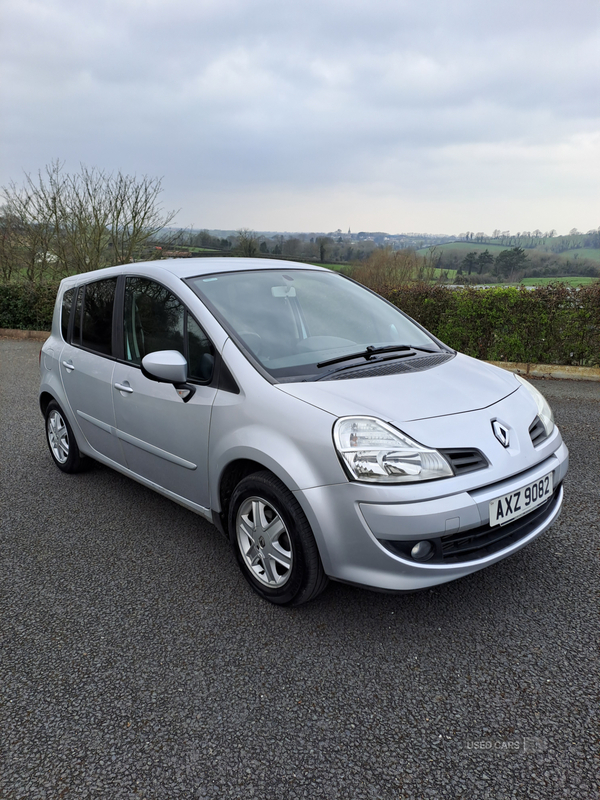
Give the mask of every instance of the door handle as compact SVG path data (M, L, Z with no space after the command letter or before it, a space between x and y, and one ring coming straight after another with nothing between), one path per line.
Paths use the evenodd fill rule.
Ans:
M69 373L73 370L75 369L75 368L72 362L63 361L62 364Z
M134 390L127 384L125 384L115 383L113 387L122 392L129 393L133 393Z

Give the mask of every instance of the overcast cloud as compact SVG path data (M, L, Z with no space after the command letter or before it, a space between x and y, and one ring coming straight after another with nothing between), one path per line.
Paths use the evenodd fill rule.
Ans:
M596 0L501 0L497 4L471 0L299 0L95 0L1 0L0 39L0 186L59 158L70 171L86 166L163 177L165 206L182 209L176 222L201 228L326 231L335 229L438 232L551 229L584 231L600 226L600 6Z

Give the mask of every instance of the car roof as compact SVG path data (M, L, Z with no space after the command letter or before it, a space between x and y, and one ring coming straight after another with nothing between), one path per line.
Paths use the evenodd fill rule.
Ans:
M326 272L330 271L320 266L305 263L274 259L234 257L202 257L194 258L163 259L120 265L74 275L64 279L63 284L68 285L78 284L126 273L132 275L141 274L145 276L159 278L167 273L181 279L216 273L254 270L277 269L307 269Z

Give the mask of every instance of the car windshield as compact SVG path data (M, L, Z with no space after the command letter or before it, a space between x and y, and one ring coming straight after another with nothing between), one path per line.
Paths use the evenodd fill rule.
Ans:
M341 369L350 369L381 358L404 358L417 355L413 349L439 352L439 346L431 337L393 306L361 286L332 271L300 270L294 268L283 270L270 269L251 271L239 271L200 276L187 281L204 302L210 307L234 339L277 381L314 380Z

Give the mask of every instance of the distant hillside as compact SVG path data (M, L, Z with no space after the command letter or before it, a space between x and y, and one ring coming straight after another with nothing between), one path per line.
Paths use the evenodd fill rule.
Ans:
M480 241L461 240L419 249L418 254L429 258L436 267L457 281L478 282L494 279L501 279L516 282L525 278L543 279L548 280L574 277L596 279L600 276L600 247L586 246L595 243L598 233L564 237L552 237L533 239L529 237L509 237L504 241L487 239Z

